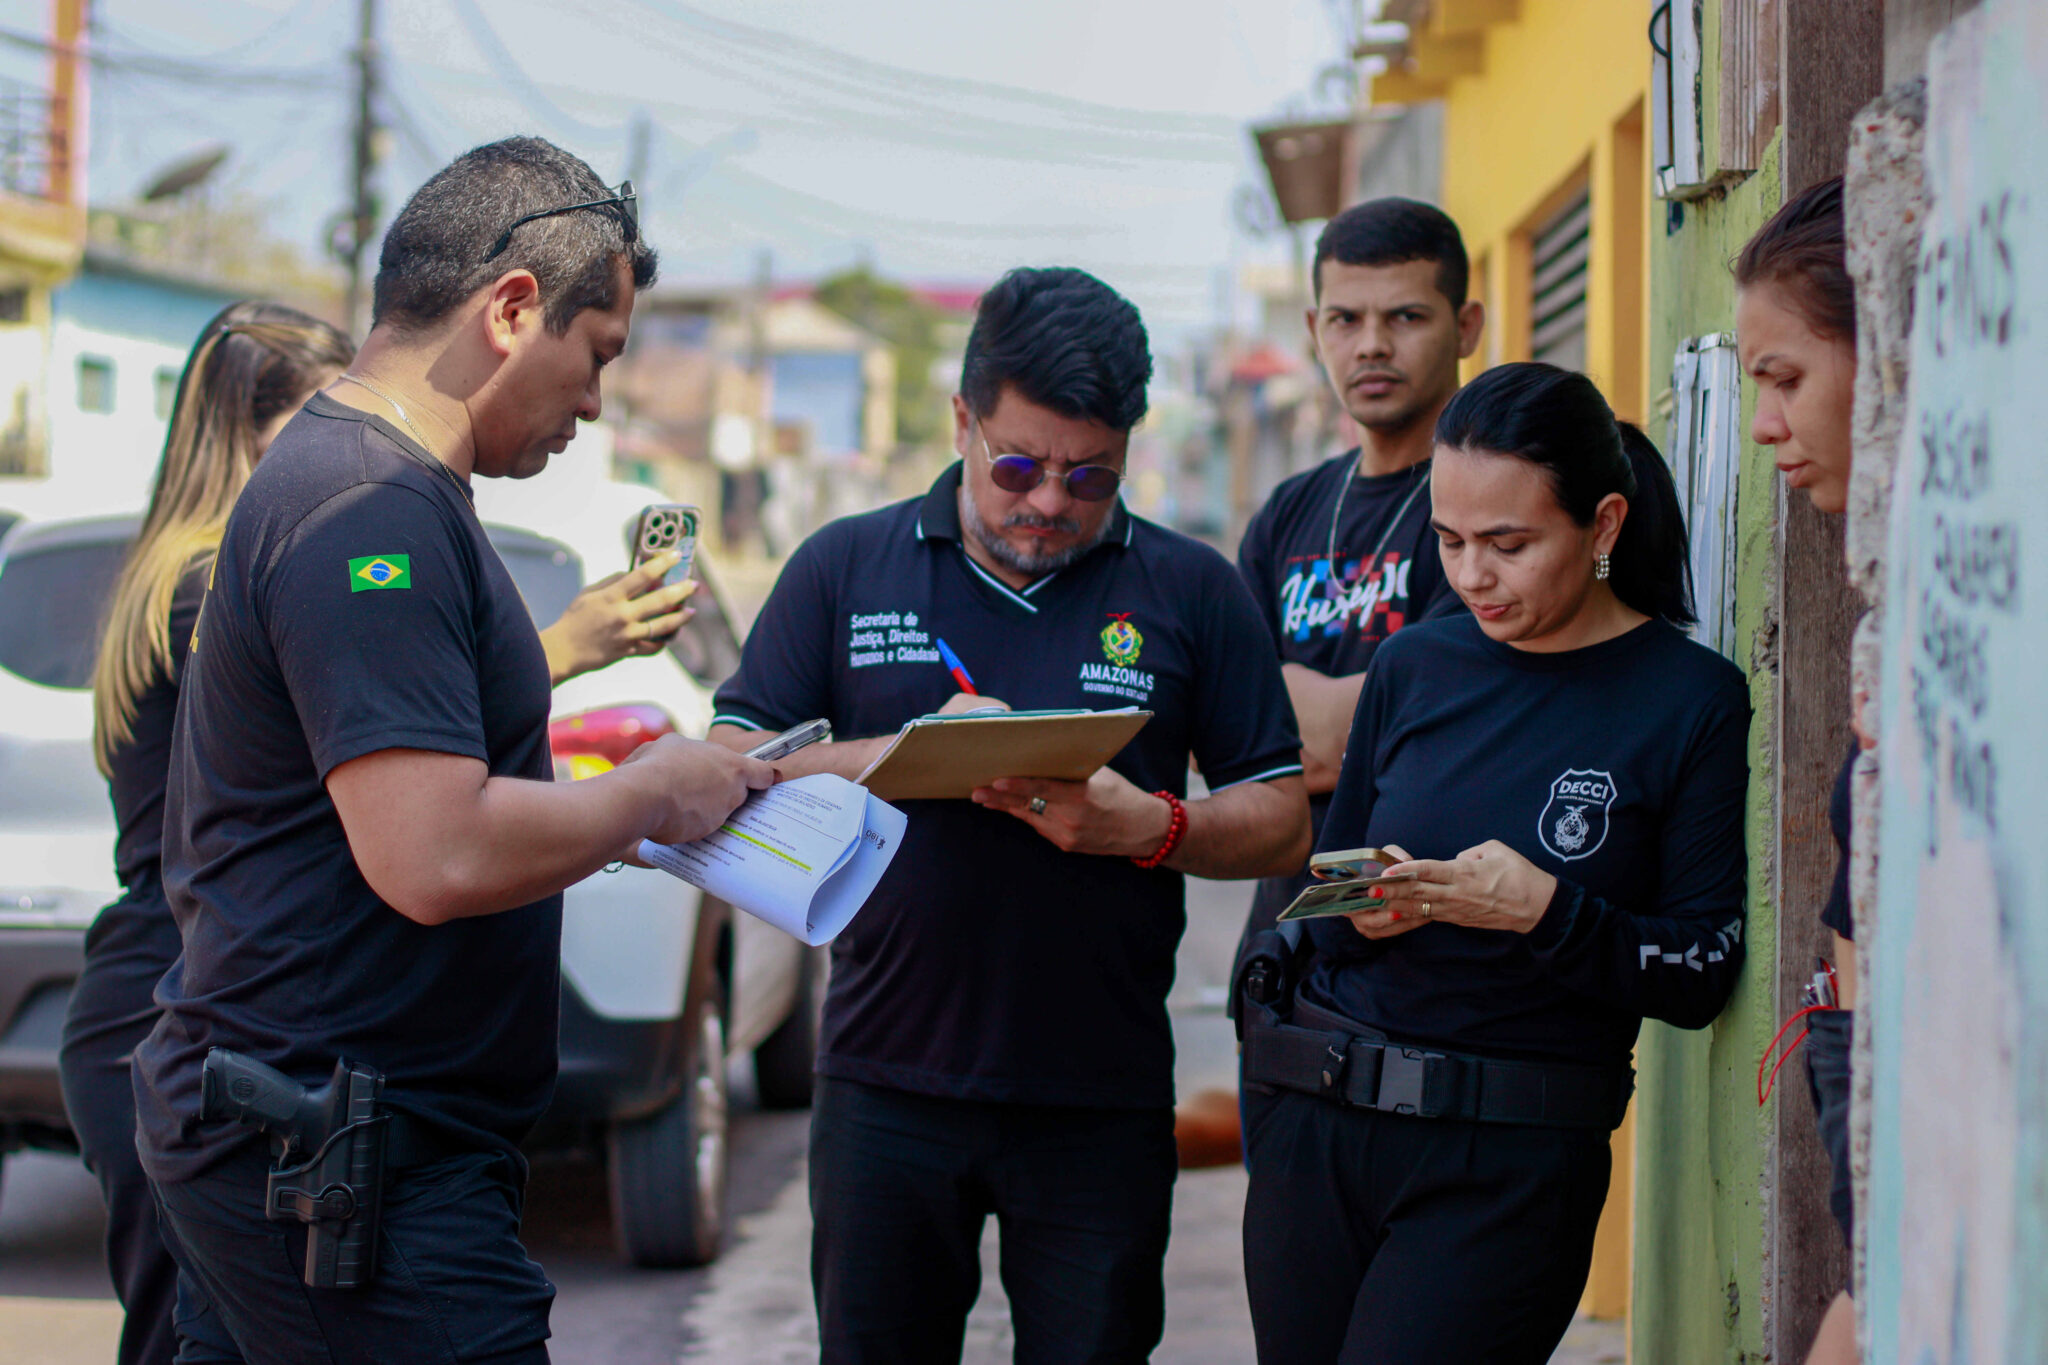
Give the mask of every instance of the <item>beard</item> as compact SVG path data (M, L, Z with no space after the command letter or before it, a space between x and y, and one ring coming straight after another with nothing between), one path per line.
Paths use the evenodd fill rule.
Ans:
M963 484L959 493L961 521L966 531L997 563L1017 573L1041 575L1066 568L1082 559L1106 538L1111 519L1106 515L1092 536L1064 548L1040 553L1020 549L1003 539L981 518L967 487ZM1077 520L1065 517L1049 518L1034 513L1021 511L1010 514L1003 522L1003 528L1030 528L1056 530L1068 534L1078 534L1082 528Z

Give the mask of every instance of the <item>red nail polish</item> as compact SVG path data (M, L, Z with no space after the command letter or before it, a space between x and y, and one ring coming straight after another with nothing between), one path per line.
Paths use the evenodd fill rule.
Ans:
M1393 921L1398 921L1403 917L1399 911L1390 911L1390 919Z

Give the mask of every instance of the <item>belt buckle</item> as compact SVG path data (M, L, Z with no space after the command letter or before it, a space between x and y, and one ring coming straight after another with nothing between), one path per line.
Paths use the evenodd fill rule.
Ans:
M1321 1097L1344 1102L1343 1087L1351 1059L1347 1039L1326 1043L1326 1051L1320 1066Z
M1379 1082L1372 1107L1378 1111L1428 1117L1423 1108L1426 1077L1429 1063L1442 1055L1389 1043L1382 1049Z

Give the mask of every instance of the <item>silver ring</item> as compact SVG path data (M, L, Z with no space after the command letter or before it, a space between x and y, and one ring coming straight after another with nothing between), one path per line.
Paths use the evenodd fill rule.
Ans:
M1028 803L1028 807L1033 815L1044 815L1048 804L1043 797L1032 797Z
M1426 898L1420 902L1420 912L1423 918L1430 918L1434 915L1431 904Z

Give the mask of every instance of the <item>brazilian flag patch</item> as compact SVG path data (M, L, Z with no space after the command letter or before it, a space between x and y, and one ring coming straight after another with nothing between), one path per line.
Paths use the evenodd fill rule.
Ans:
M384 589L409 589L411 585L410 577L409 556L404 554L387 554L353 558L348 561L348 574L351 592Z

